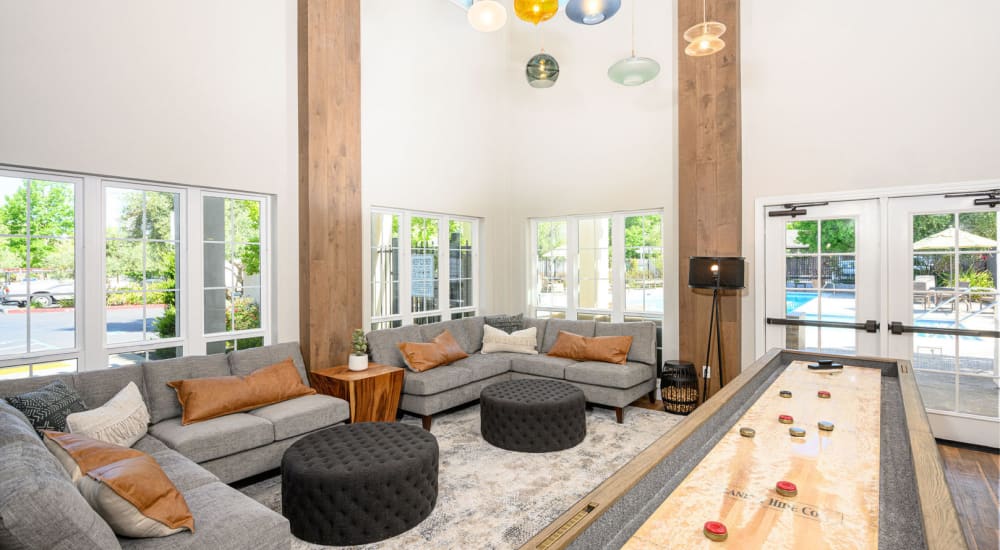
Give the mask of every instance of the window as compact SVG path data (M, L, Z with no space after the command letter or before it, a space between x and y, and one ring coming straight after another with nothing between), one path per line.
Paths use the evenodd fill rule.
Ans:
M123 366L149 360L260 346L270 337L268 279L268 200L266 196L218 192L174 185L107 179L96 176L21 171L0 167L0 378L13 378ZM83 254L83 243L93 243L96 253Z
M77 344L76 282L77 278L77 184L69 180L59 182L56 177L0 171L0 368L0 377L22 372L64 372L75 369L75 360L56 367L42 363L25 363L26 358L63 353L74 354Z
M207 350L209 354L263 346L263 325L261 225L262 200L205 194L203 198L203 214L204 330L209 340ZM226 333L230 338L214 340L213 336ZM233 335L243 336L236 339Z
M602 321L627 321L650 320L661 326L664 300L662 212L646 213L620 213L531 220L534 253L532 306L538 318L582 319Z
M397 327L406 324L424 324L476 315L478 279L477 260L478 219L456 216L376 209L370 215L370 260L371 330Z

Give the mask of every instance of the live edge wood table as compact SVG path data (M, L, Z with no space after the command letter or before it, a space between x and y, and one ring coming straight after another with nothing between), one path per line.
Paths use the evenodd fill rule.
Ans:
M349 403L351 423L366 422L390 422L395 421L403 384L404 371L400 368L370 362L368 369L363 371L350 371L346 365L312 371L309 374L311 384L320 393L344 399Z
M967 547L909 361L839 356L772 349L690 415L527 542L521 549L546 550L562 548L689 549L850 549L961 550ZM825 359L842 363L843 369L809 369L809 365Z

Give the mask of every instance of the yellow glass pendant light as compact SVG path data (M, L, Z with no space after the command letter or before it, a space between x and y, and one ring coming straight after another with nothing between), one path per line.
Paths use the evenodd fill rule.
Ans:
M558 13L559 7L559 0L514 0L514 13L521 19L536 25L553 17Z
M725 47L725 42L719 37L726 32L726 27L723 23L707 20L707 0L703 0L703 21L693 26L686 30L683 36L685 40L689 43L685 50L686 55L697 57L711 55L720 51Z

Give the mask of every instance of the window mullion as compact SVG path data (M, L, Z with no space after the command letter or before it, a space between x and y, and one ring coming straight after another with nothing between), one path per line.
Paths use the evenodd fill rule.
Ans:
M624 315L626 294L625 283L625 218L623 214L617 214L611 217L612 243L611 273L612 283L612 299L611 322L624 322Z
M577 299L579 291L577 280L577 266L579 259L579 219L575 218L565 218L566 222L567 242L566 246L567 250L566 267L566 291L567 298L566 319L577 319Z
M105 337L105 286L104 268L106 249L104 229L105 207L103 198L104 188L102 182L97 177L86 177L83 186L83 211L100 213L100 216L82 216L82 246L76 248L82 251L83 274L81 287L78 282L77 295L81 300L76 305L81 311L84 321L79 329L82 333L81 344L82 348L80 370L94 370L104 368L107 364Z
M411 257L410 214L406 212L399 212L400 258L399 277L400 282L399 299L399 312L404 325L413 324L413 317L411 309L412 299L411 274L412 266Z
M183 307L179 317L180 323L179 336L185 337L184 355L201 355L207 353L207 345L205 336L204 309L205 294L204 285L204 245L203 208L204 192L188 193L182 202L186 207L181 212L179 256L186 259L178 274L179 299L178 303Z
M450 269L450 257L451 253L450 244L449 222L443 217L437 218L438 226L438 263L439 267L438 278L438 292L439 290L438 307L442 321L448 320L450 311L450 282L451 278Z

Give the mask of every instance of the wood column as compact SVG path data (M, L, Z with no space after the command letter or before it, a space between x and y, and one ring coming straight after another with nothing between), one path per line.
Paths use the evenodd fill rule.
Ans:
M351 342L351 332L362 325L362 247L360 128L360 0L298 0L299 174L300 302L300 339L305 362L311 370L346 364Z
M685 54L684 31L702 20L702 0L678 0L678 90L679 186L678 201L679 251L679 340L680 358L694 363L699 375L705 359L712 300L711 292L696 291L687 287L689 256L741 256L742 226L740 50L740 0L709 0L707 18L726 24L727 32L722 36L727 45L721 52L705 57L690 57ZM722 338L725 381L730 381L741 371L741 310L739 292L727 291L722 301ZM719 388L719 376L715 349L712 354L713 377L709 389L710 395Z

